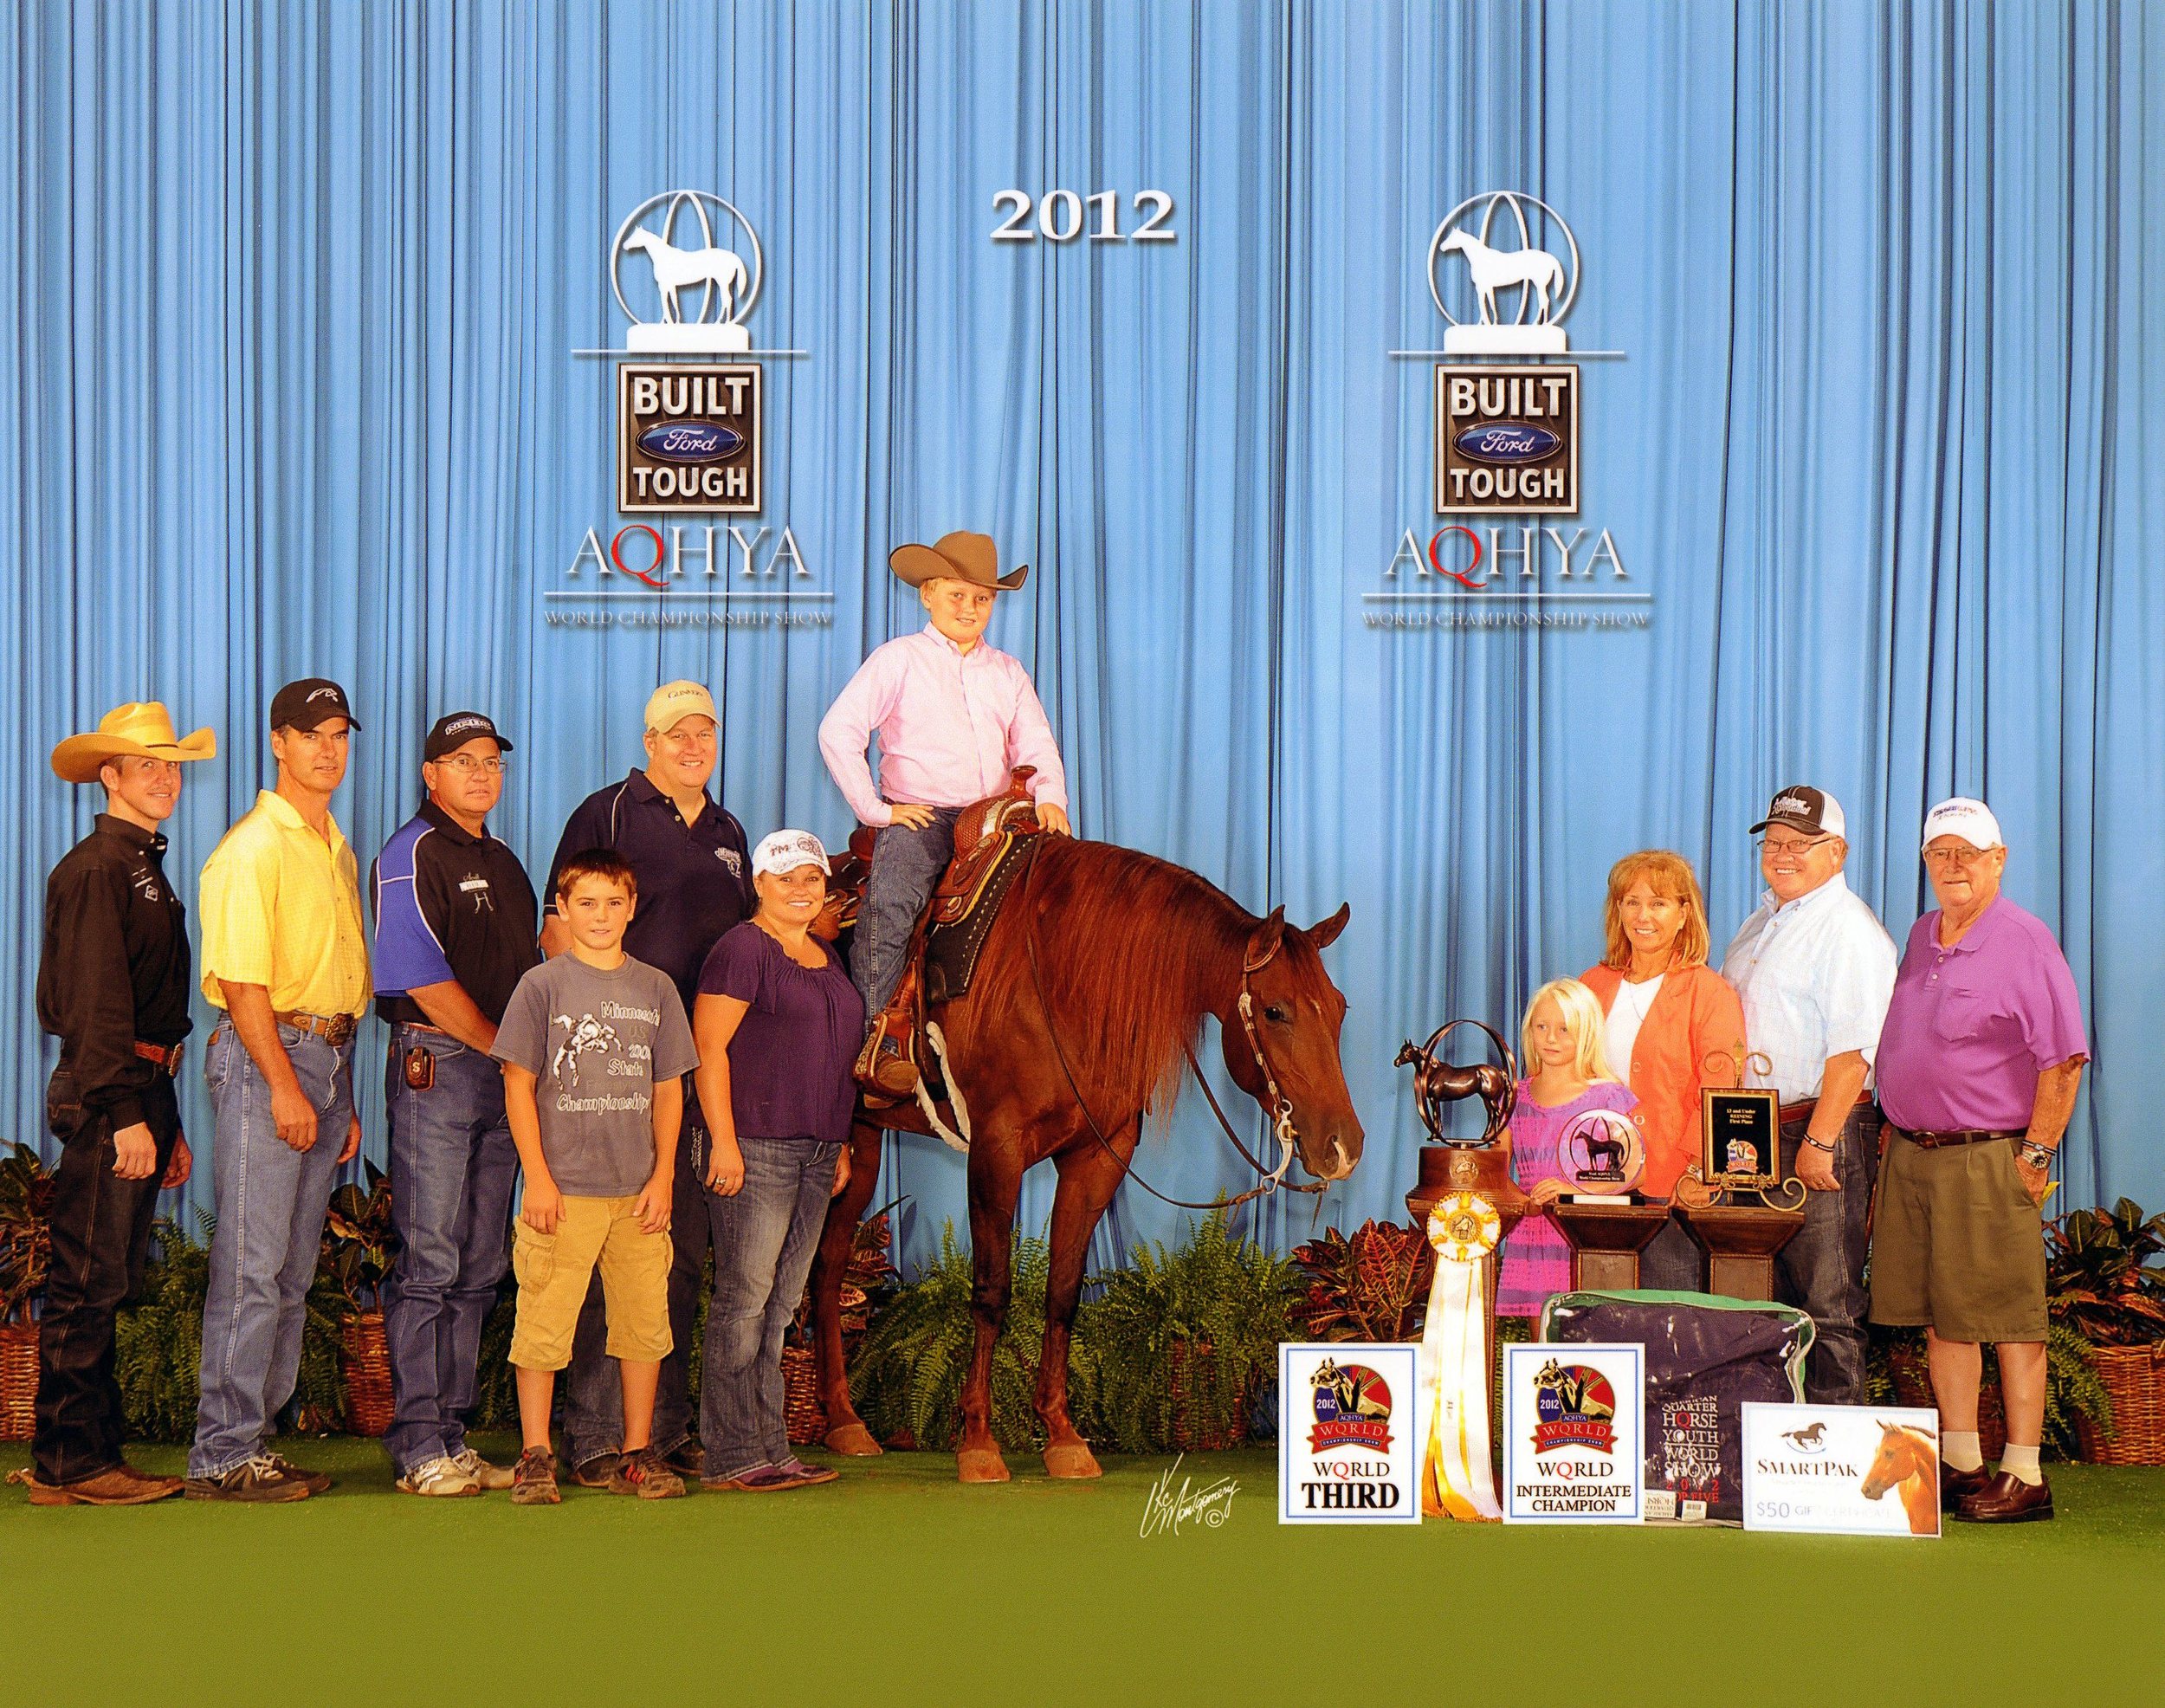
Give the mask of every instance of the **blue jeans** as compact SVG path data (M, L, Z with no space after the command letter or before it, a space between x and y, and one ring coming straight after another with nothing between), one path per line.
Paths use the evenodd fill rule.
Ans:
M301 1351L306 1297L313 1276L328 1203L353 1110L351 1041L336 1049L314 1034L281 1025L277 1033L307 1097L317 1112L317 1140L307 1152L296 1152L278 1137L271 1110L271 1089L229 1025L222 1020L210 1040L204 1068L215 1118L212 1171L216 1211L203 1331L198 1431L187 1463L191 1478L215 1478L266 1450L277 1417L294 1391Z
M402 1474L439 1457L456 1456L465 1446L465 1418L476 1401L481 1336L510 1258L510 1205L520 1168L506 1116L501 1073L493 1058L442 1032L400 1024L391 1029L385 1084L390 1122L391 1214L401 1246L384 1289L385 1325L395 1400L395 1417L384 1445ZM417 1048L435 1058L431 1089L416 1091L405 1082L404 1057Z
M780 1360L785 1330L801 1302L823 1226L842 1147L807 1137L785 1140L740 1139L746 1175L741 1189L731 1197L702 1192L716 1252L714 1286L703 1342L701 1431L708 1477L730 1477L790 1458Z
M1867 1403L1864 1271L1869 1244L1869 1216L1879 1161L1880 1113L1869 1102L1854 1108L1843 1127L1832 1165L1840 1189L1835 1192L1809 1191L1805 1203L1805 1224L1775 1257L1776 1291L1780 1301L1801 1308L1813 1317L1817 1333L1806 1365L1806 1396L1811 1403L1862 1406ZM1807 1122L1784 1123L1779 1139L1785 1177L1791 1176Z
M852 977L865 1003L868 1029L894 995L902 976L909 941L919 916L953 854L953 829L961 809L936 808L931 823L920 831L893 823L879 831L856 929L851 956Z

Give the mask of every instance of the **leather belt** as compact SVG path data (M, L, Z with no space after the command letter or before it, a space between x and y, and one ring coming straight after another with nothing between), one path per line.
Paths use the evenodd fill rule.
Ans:
M1808 1121L1817 1110L1817 1099L1781 1105L1779 1116L1781 1123L1786 1124ZM1852 1110L1870 1105L1874 1100L1873 1093L1868 1090L1859 1095L1852 1107Z
M157 1066L170 1077L178 1076L184 1051L184 1041L165 1046L138 1039L132 1042L132 1051L135 1056Z
M2016 1142L2026 1138L2026 1129L2020 1131L1979 1129L1963 1129L1936 1131L1918 1131L1897 1128L1891 1129L1920 1148L1933 1149L1999 1141Z
M273 1013L277 1023L319 1036L334 1048L342 1046L352 1038L358 1022L353 1015L319 1016L296 1011Z

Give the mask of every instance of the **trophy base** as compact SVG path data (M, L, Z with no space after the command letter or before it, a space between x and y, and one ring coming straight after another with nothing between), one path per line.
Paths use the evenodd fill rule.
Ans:
M1675 1211L1690 1237L1709 1257L1709 1291L1715 1295L1754 1302L1768 1301L1774 1297L1774 1258L1804 1225L1805 1213L1751 1206L1714 1205L1697 1207L1679 1204Z
M1451 1193L1466 1191L1478 1194L1497 1211L1506 1234L1532 1208L1532 1201L1511 1180L1508 1154L1497 1146L1427 1145L1419 1148L1418 1185L1404 1199L1417 1228L1423 1228L1435 1203Z
M1567 353L1567 334L1561 326L1546 325L1468 323L1449 327L1444 335L1444 349L1447 354L1490 355L1496 354L1558 355Z
M752 346L748 329L737 323L653 322L635 324L625 329L625 349L639 353L693 354L746 353Z
M1548 1207L1547 1213L1571 1246L1573 1291L1634 1291L1638 1285L1639 1252L1658 1236L1669 1220L1669 1207L1664 1203L1587 1204L1559 1200Z

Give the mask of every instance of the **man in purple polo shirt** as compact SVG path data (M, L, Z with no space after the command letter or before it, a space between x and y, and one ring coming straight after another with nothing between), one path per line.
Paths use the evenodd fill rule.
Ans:
M2071 971L2047 926L1999 893L2007 854L1996 818L1981 801L1957 797L1934 807L1925 821L1923 856L1939 905L1913 926L1878 1045L1878 1094L1890 1135L1872 1247L1871 1320L1888 1325L1926 1327L1931 1380L1942 1417L1942 1505L1966 1520L2003 1523L2052 1517L2051 1493L2039 1468L2046 1381L2045 1265L2040 1212L2053 1155L2068 1124L2087 1053L2079 999ZM2008 1443L1996 1477L1984 1472L1976 1425L1982 1342L1995 1345L2006 1401Z

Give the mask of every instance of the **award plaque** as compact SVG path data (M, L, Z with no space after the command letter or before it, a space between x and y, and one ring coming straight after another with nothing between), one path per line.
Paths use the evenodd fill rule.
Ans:
M1709 1257L1709 1291L1718 1295L1756 1301L1774 1297L1774 1257L1802 1226L1806 1189L1800 1181L1782 1175L1779 1140L1780 1119L1779 1091L1740 1084L1748 1067L1763 1074L1772 1068L1765 1056L1748 1055L1741 1048L1710 1054L1702 1064L1709 1082L1702 1086L1702 1156L1677 1183L1674 1197L1678 1220Z

